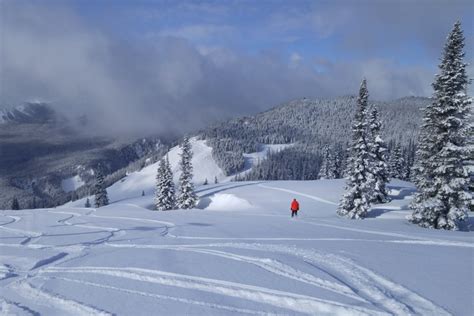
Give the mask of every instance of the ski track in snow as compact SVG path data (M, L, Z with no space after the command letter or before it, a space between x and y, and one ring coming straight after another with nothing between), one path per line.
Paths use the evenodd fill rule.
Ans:
M17 222L22 218L18 216L6 215L2 215L4 214L0 215L6 217L10 219L10 221L5 223L1 223L0 226L4 226Z
M23 281L23 282L13 284L9 287L20 295L32 301L36 304L49 307L53 307L57 310L61 310L65 313L71 315L95 315L100 316L113 315L109 313L81 303L71 299L67 299L57 294L54 294L37 288L28 283Z
M87 216L94 216L92 215L84 215L79 213L62 211L48 211L49 213L60 214L67 214L72 216L60 220L57 222L63 223L69 226L73 226L85 228L90 229L95 229L102 230L108 232L117 232L121 231L121 229L114 227L99 226L89 225L77 223L71 223L69 220L76 217Z
M414 292L379 275L373 271L359 265L347 258L332 254L321 254L314 250L302 249L285 245L267 244L246 244L230 243L228 244L222 244L208 245L211 247L226 247L283 253L296 256L319 267L323 267L325 270L330 271L340 279L344 279L346 284L350 284L354 291L367 300L372 302L375 306L379 306L383 308L388 312L400 315L404 314L431 315L451 315L446 311L430 301L420 296Z
M303 196L310 199L320 202L332 205L338 205L337 203L327 200L323 199L319 197L303 193L300 192L287 189L276 187L271 186L262 184L258 184L259 187L262 187L268 189L281 191L294 194L297 195Z
M18 293L19 295L31 300L36 304L47 306L53 306L55 309L64 311L66 314L85 315L111 315L111 314L63 297L59 295L52 294L35 287L25 281L27 278L31 279L35 278L38 272L45 266L56 265L82 257L87 255L87 247L79 247L75 244L71 246L60 246L48 245L28 244L31 239L40 237L45 235L30 231L0 226L6 230L28 237L19 244L0 244L0 246L39 249L70 249L76 255L70 258L70 253L66 252L60 252L50 257L37 261L29 271L23 271L4 266L0 268L0 274L7 268L7 271L0 280L4 280L10 277L16 277L16 280L7 285L11 289ZM46 210L48 213L69 215L67 217L57 220L57 223L69 226L75 226L90 229L99 229L99 232L110 233L105 237L95 241L83 242L82 244L92 245L105 243L117 233L123 231L118 228L79 224L69 222L73 217L89 216L93 211L88 214L83 214L75 212L57 211ZM27 307L15 302L9 304L9 300L3 299L2 304L2 310L7 309L13 306L31 314L37 315L37 313ZM21 217L15 216L7 216L13 218L13 221L5 224L15 223L21 220Z
M13 220L9 222L1 225L0 224L0 229L2 229L8 231L26 238L37 238L42 236L42 234L40 233L26 230L7 227L5 226L8 225L13 224L19 222L22 218L18 216L4 215L7 217L11 218Z
M275 244L239 243L216 243L214 244L186 245L154 245L137 245L107 244L114 247L118 247L168 249L182 251L191 251L215 255L256 265L270 272L292 279L323 288L336 293L370 303L392 314L427 315L449 315L448 312L410 290L387 279L366 268L362 267L351 260L337 255L320 253L316 251ZM243 256L221 251L213 251L202 247L232 248L281 253L297 257L338 280L342 283L340 284L321 279L271 259Z
M186 251L222 257L228 259L255 265L277 275L290 279L296 280L305 283L322 288L326 290L358 300L365 302L367 300L362 299L347 286L343 285L316 277L313 275L296 269L290 266L273 259L256 257L245 256L227 252L208 249L198 248L200 245L193 245L188 247L179 245L175 246L167 245L154 247L154 249L165 249L169 250ZM106 244L110 246L120 248L150 248L152 247L141 247L138 245Z
M290 279L296 280L305 283L322 288L326 290L358 300L365 301L355 294L351 289L346 286L316 277L313 275L296 269L290 266L273 259L256 257L244 256L222 251L215 251L215 250L178 247L176 250L183 251L189 251L222 257L227 259L239 261L255 265L277 275Z
M118 277L142 282L146 282L207 292L271 305L275 307L288 309L296 312L313 315L346 315L349 313L352 315L367 315L382 314L372 310L358 307L298 294L256 286L233 282L174 273L157 270L153 270L137 268L88 267L69 268L57 267L52 267L44 270L40 273L58 273L81 274L87 273Z
M404 234L385 232L373 230L347 227L339 225L340 226L328 224L317 223L310 221L304 221L303 223L316 226L328 227L336 229L344 230L363 233L368 234L385 236L392 237L403 238L403 240L395 240L377 241L380 242L399 243L416 244L425 245L448 246L461 247L474 248L474 243L452 241L436 239L429 238Z
M26 313L33 316L38 316L42 315L38 312L20 303L13 301L4 299L0 297L0 314L5 315L17 315L21 313Z
M56 280L61 280L100 288L122 292L124 292L128 294L139 295L147 297L174 301L182 303L195 305L224 310L230 312L234 312L255 315L277 315L274 313L267 313L265 312L239 308L225 305L204 302L195 300L176 297L152 293L112 286L88 281L74 279L61 277L41 277L47 280L49 279Z
M207 188L196 191L197 195L201 198L211 196L221 192L236 188L255 185L259 184L261 182L250 182L252 183L236 184L227 184L216 186L211 188Z
M215 237L193 236L176 236L170 234L170 236L178 239L199 240L224 240L235 241L239 240L244 241L315 241L354 242L389 243L411 244L416 245L438 246L455 247L474 248L474 243L452 241L433 239L428 239L412 240L408 239L404 240L378 240L370 239L348 238L303 238L281 237ZM375 232L371 231L371 233L378 234ZM406 238L411 238L407 236ZM417 238L419 237L412 237Z

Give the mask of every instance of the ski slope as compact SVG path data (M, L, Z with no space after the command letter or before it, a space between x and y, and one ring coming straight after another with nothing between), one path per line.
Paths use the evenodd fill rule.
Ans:
M189 138L193 154L192 162L193 168L193 181L197 184L203 184L206 178L209 183L214 183L214 179L217 178L218 182L230 182L236 175L226 176L223 170L216 163L212 155L212 147L208 146L205 141L196 137ZM111 186L108 190L109 196L114 200L140 196L143 190L146 194L153 194L155 189L156 177L159 162L148 166L137 172L132 173ZM257 164L268 156L271 152L280 150L293 145L289 144L263 144L259 152L244 154L245 164L244 170L238 174L242 175L248 172ZM178 145L169 150L167 155L169 160L174 177L174 182L177 183L180 175L179 163L181 150ZM79 204L84 204L85 199L81 199Z
M153 183L123 197L116 188L108 188L114 195L111 205L98 209L84 209L81 202L53 209L2 211L0 215L0 314L7 315L322 315L473 315L473 282L474 232L429 231L407 223L405 219L413 188L409 183L398 181L391 182L393 201L387 205L375 205L366 220L347 220L336 217L335 212L344 184L342 180L315 181L233 182L197 187L200 198L199 209L161 212L151 211L153 195L141 196L141 189L151 192ZM298 219L290 219L289 204L294 196L300 201L301 209Z

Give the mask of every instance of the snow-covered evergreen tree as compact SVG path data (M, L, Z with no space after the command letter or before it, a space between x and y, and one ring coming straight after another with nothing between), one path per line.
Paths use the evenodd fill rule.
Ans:
M37 207L36 197L33 197L33 199L31 203L31 209L36 209Z
M389 201L386 185L389 181L389 172L386 160L387 147L381 136L381 127L382 125L379 119L377 110L374 106L370 112L368 123L370 142L370 146L369 147L372 166L370 171L374 178L375 183L372 192L372 197L371 202L380 203L384 203Z
M349 151L348 146L349 148L349 144L347 144L343 147L340 147L339 151L338 152L338 156L340 160L340 166L338 170L339 174L339 178L347 178L349 172L348 163L350 162Z
M346 192L341 201L337 212L339 215L355 219L364 218L366 215L370 206L370 202L371 198L370 193L374 183L373 175L369 172L370 162L369 150L367 144L367 109L368 93L366 80L364 79L361 84L357 104L357 108L352 130L352 141L347 171L348 172Z
M181 172L179 180L179 185L180 189L178 199L178 206L182 209L187 209L194 208L196 205L198 200L197 196L194 191L194 186L192 182L193 175L192 171L193 171L192 163L191 162L193 153L192 152L191 145L188 138L186 136L181 144L180 165L180 170Z
M176 200L174 184L172 171L169 162L168 158L163 158L160 160L156 179L157 180L156 187L155 199L156 209L161 211L170 210L174 209L176 205Z
M107 192L104 181L104 178L100 168L97 168L96 173L95 171L96 176L95 191L94 189L95 199L95 207L98 208L109 204Z
M333 161L334 159L333 165L332 163L334 179L337 179L342 178L344 159L344 152L341 148L335 147Z
M467 146L469 146L469 149L471 153L471 157L466 163L468 170L469 182L468 186L471 196L474 196L474 154L472 154L474 151L474 115L472 112L472 104L471 106L471 115L470 128L471 130L467 140ZM472 198L470 204L469 208L471 212L474 212L474 198Z
M341 163L340 159L335 152L330 155L330 163L329 167L330 171L330 178L328 179L336 179L340 178L339 174L339 170Z
M394 178L401 179L405 179L405 162L400 144L397 144L390 154L389 165L389 172L391 177Z
M11 207L12 210L20 210L20 207L18 199L15 197L13 197Z
M337 152L335 152L334 155L333 161L334 161L332 165L333 169L333 175L334 179L338 179L342 177L340 171L342 163L341 157L339 156Z
M413 177L413 170L415 154L416 149L414 143L410 141L407 148L406 147L405 156L404 179L408 181L412 181Z
M324 146L323 152L322 163L318 174L318 178L323 179L334 179L334 161L328 146Z
M469 181L468 177L467 162L473 156L472 147L468 145L469 139L473 134L473 127L470 123L470 117L472 109L472 99L467 96L467 87L470 82L467 75L466 68L467 64L463 62L464 52L464 38L460 22L456 22L452 31L447 38L442 59L439 67L440 73L436 75L433 85L434 91L433 102L424 110L424 118L419 140L418 151L416 157L416 183L418 191L411 205L413 212L410 221L421 226L438 229L459 230L467 218L467 213L472 196L468 188Z

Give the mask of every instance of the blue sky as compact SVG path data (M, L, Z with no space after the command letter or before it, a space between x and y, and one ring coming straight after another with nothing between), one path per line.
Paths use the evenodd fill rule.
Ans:
M197 128L216 120L234 116L255 113L289 100L304 97L331 97L356 93L361 79L367 77L371 98L379 100L392 99L410 95L430 96L432 82L445 39L456 19L462 21L466 39L466 62L473 62L474 2L461 0L450 1L430 0L345 0L325 1L281 0L239 1L63 0L26 1L0 0L0 28L2 44L0 67L0 101L2 105L16 104L32 99L45 100L74 115L88 113L92 117L109 114L121 121L123 130L142 132L157 129L156 119L181 121L190 128ZM467 68L472 78L474 69L472 65Z
M426 63L426 58L431 58L434 52L439 52L434 46L441 46L447 31L457 18L463 22L467 38L472 37L474 28L473 20L474 4L469 1L387 1L304 1L300 0L290 1L135 1L126 0L106 1L82 1L71 2L72 5L85 20L123 39L141 39L150 40L159 36L173 36L186 38L197 45L212 47L224 47L250 54L257 54L262 51L269 51L284 55L289 58L294 52L308 60L314 57L328 59L334 62L361 59L369 56L373 58L393 58L403 64L415 64ZM362 45L367 41L367 47L355 47L350 45L354 38Z

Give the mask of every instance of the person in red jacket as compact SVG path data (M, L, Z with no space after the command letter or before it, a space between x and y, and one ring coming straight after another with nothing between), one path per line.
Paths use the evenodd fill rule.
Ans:
M295 199L294 198L292 202L291 203L291 207L290 207L292 214L291 212L291 217L297 216L297 213L299 209L299 204L297 200Z

